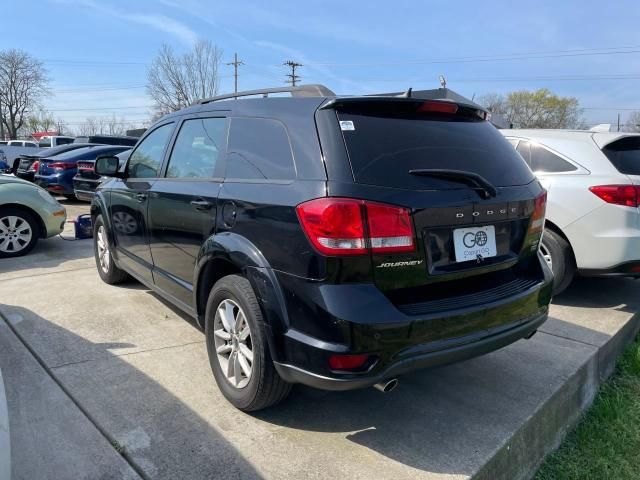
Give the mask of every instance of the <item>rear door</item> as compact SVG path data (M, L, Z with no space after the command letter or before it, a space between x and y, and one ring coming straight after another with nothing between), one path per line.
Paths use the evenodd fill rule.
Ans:
M530 170L506 139L489 123L480 118L477 111L461 107L451 114L423 109L419 103L386 99L362 105L345 105L336 109L338 124L347 149L354 185L348 188L342 183L329 183L330 195L362 198L410 208L418 244L416 253L388 255L375 253L372 258L376 285L391 295L411 295L409 289L445 281L487 274L486 285L476 282L468 288L488 288L512 277L508 270L522 260L535 254L539 236L528 235L536 198L544 192ZM479 185L424 173L435 170L470 172L479 175L496 188L496 195L487 195ZM442 295L455 294L453 286L462 288L463 281L444 288ZM424 298L424 292L419 292L418 297Z
M152 261L146 223L149 192L158 177L165 153L175 127L173 121L158 126L143 138L132 152L126 167L125 178L121 179L115 179L110 183L109 194L110 198L109 213L119 261L126 269L147 283L153 283L152 268Z
M226 147L226 117L199 116L184 119L180 126L162 174L149 190L148 226L151 252L153 259L155 284L188 307L193 306L193 290L195 263L199 252L206 239L215 232L216 203L222 180L219 158L223 155Z

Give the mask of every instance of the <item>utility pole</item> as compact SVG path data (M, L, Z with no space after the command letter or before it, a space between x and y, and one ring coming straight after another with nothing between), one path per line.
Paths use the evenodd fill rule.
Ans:
M301 79L296 73L296 68L304 65L292 60L288 60L283 63L284 66L291 68L291 73L286 75L289 79L284 82L290 83L292 87L295 87L297 82Z
M234 53L234 61L232 62L227 63L226 65L233 65L234 67L234 93L238 93L238 67L244 64L242 60L239 61L238 58L237 53Z
M618 113L617 116L617 131L620 132L620 113Z
M4 93L1 89L0 92L0 140L4 140L5 138L4 123L4 118L2 106L2 98L4 94Z

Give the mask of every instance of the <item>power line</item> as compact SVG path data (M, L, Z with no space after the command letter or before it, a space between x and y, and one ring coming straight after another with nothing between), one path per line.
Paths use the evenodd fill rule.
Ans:
M144 105L140 106L133 106L111 107L107 107L85 108L78 108L56 109L47 109L48 111L53 112L77 111L89 111L112 110L136 109L154 108L154 105Z
M146 88L146 85L137 85L133 86L111 87L98 87L71 89L67 89L55 90L55 93L77 93L82 92L105 91L109 91L126 90Z
M292 87L295 87L297 82L301 79L296 73L296 68L304 65L292 60L288 60L283 63L284 66L291 68L291 73L286 75L289 79L284 82L286 83L290 83Z
M564 51L567 53L555 52L551 52L535 54L512 54L488 56L448 58L436 59L408 61L380 62L357 62L351 63L329 62L321 62L306 64L309 66L342 66L346 67L373 66L416 65L436 64L467 63L520 60L588 56L612 55L640 53L640 46L636 47L623 47L626 48L634 48L634 50L585 51L574 51L574 53L568 53L571 51Z

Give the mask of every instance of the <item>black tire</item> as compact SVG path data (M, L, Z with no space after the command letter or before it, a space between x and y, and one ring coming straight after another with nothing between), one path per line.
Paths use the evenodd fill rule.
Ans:
M217 384L222 393L229 402L239 409L246 412L260 410L276 404L285 399L290 392L292 385L284 381L277 372L272 360L267 342L267 333L262 314L257 299L251 286L247 279L238 275L229 275L218 281L211 290L208 298L205 315L205 329L207 348L211 367ZM242 310L250 329L251 347L253 354L251 375L245 387L239 388L231 384L223 372L216 349L214 330L214 319L219 305L226 300L230 300L238 305Z
M74 194L65 194L64 196L67 200L72 201L76 201L77 199L76 195Z
M0 207L0 223L3 231L0 231L0 258L11 258L25 255L31 251L35 246L41 234L40 222L36 215L25 209L13 207ZM9 221L8 217L16 217L22 221L17 224L21 227L25 221L31 233L31 239L25 244L17 240L15 236L11 241L11 251L2 251L4 243L10 239ZM6 233L2 232L6 229Z
M560 235L552 230L546 228L542 240L542 252L549 255L551 259L551 267L554 274L554 281L553 294L558 295L565 291L571 283L575 275L576 267L574 256L570 244Z
M18 159L16 159L13 164L11 168L11 173L15 175L16 175L19 166L20 160Z
M127 280L129 276L126 272L118 268L114 261L111 251L111 246L108 240L108 234L101 215L98 215L95 219L93 226L93 235L94 257L99 275L105 283L113 285L121 283ZM106 267L101 263L99 249L100 251L99 241L103 241L106 240L107 249L104 254L108 257L106 261ZM100 236L100 228L102 228L105 236Z

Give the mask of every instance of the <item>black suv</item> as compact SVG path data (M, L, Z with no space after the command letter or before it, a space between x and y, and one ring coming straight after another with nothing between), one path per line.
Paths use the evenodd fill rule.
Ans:
M420 368L458 361L489 352L532 335L547 318L553 275L537 251L544 224L546 192L514 149L486 119L488 114L470 101L443 99L448 90L409 92L397 95L339 97L321 85L254 91L211 98L163 118L147 131L132 152L125 168L119 171L117 157L98 158L95 172L115 177L99 186L92 204L97 271L105 282L113 284L132 276L193 317L205 331L211 367L219 388L230 402L244 411L258 410L282 400L296 381L322 389L341 390L370 386L386 391L395 387L399 375ZM289 97L271 95L289 91Z

